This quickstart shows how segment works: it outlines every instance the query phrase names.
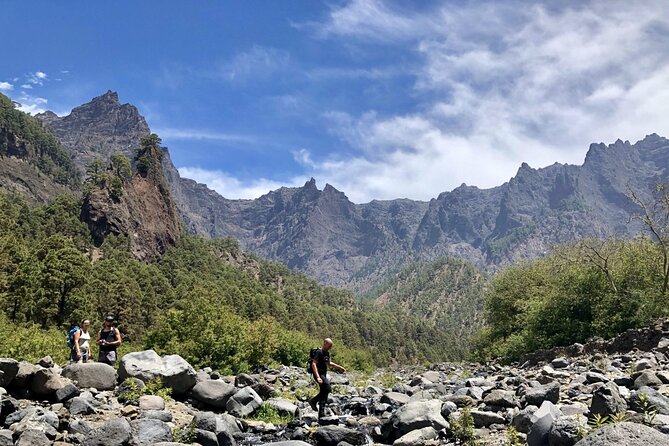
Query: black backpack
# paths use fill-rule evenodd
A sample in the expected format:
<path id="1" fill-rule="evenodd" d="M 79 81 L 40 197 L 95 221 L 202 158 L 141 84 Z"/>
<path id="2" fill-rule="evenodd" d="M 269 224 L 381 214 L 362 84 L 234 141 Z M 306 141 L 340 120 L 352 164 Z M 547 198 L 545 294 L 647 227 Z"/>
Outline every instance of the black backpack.
<path id="1" fill-rule="evenodd" d="M 307 365 L 306 370 L 308 374 L 313 374 L 312 364 L 316 357 L 317 352 L 320 351 L 320 348 L 312 348 L 309 353 L 309 358 L 307 362 Z"/>

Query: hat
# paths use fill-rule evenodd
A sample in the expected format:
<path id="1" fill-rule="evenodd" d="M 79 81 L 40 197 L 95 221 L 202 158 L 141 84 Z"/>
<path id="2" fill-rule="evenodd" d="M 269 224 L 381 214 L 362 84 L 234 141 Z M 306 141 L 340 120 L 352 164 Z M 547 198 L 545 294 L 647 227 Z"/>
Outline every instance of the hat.
<path id="1" fill-rule="evenodd" d="M 105 321 L 114 321 L 114 317 L 110 315 L 109 315 L 105 317 Z"/>

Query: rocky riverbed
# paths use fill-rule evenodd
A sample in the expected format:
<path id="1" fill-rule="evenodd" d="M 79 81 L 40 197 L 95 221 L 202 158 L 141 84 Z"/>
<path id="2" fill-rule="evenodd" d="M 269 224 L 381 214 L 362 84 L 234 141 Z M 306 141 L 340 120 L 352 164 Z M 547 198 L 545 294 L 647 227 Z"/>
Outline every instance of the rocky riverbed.
<path id="1" fill-rule="evenodd" d="M 537 354 L 521 365 L 505 366 L 498 364 L 440 364 L 427 368 L 382 369 L 368 375 L 361 373 L 331 374 L 333 388 L 327 417 L 319 423 L 316 414 L 305 401 L 317 391 L 303 368 L 290 367 L 268 368 L 249 375 L 223 376 L 209 369 L 196 371 L 178 355 L 161 357 L 151 350 L 128 354 L 121 359 L 118 370 L 100 363 L 66 365 L 62 369 L 47 357 L 35 364 L 0 358 L 0 446 L 11 445 L 115 445 L 194 444 L 213 446 L 276 444 L 282 446 L 392 444 L 396 446 L 457 444 L 578 446 L 669 445 L 669 322 L 644 330 L 631 331 L 612 341 L 595 340 L 590 343 Z"/>

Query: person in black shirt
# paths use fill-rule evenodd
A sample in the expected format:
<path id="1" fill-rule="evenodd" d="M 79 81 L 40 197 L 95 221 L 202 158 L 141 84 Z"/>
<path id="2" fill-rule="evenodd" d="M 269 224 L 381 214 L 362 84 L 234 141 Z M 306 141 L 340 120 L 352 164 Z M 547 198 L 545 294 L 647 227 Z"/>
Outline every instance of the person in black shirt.
<path id="1" fill-rule="evenodd" d="M 321 348 L 316 353 L 314 359 L 311 364 L 312 373 L 319 386 L 319 393 L 313 398 L 308 401 L 313 410 L 318 410 L 318 415 L 319 419 L 324 418 L 328 396 L 331 390 L 330 380 L 327 377 L 328 366 L 335 368 L 343 373 L 347 372 L 345 368 L 337 364 L 333 363 L 330 359 L 329 350 L 333 347 L 333 342 L 330 338 L 326 338 Z"/>
<path id="2" fill-rule="evenodd" d="M 113 366 L 116 361 L 116 352 L 117 348 L 121 343 L 121 336 L 117 328 L 113 327 L 114 320 L 113 316 L 106 316 L 103 327 L 100 331 L 98 337 L 97 344 L 99 347 L 99 352 L 98 361 Z"/>

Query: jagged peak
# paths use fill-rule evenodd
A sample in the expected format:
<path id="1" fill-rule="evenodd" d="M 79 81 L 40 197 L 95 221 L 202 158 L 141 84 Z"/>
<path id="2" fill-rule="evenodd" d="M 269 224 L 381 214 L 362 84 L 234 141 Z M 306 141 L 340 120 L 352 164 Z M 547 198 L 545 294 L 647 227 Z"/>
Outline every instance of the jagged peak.
<path id="1" fill-rule="evenodd" d="M 317 189 L 316 181 L 312 176 L 309 181 L 308 179 L 307 183 L 306 181 L 303 187 L 309 189 Z"/>
<path id="2" fill-rule="evenodd" d="M 120 105 L 120 102 L 119 97 L 117 92 L 110 90 L 107 91 L 107 92 L 100 96 L 96 97 L 91 100 L 91 102 L 98 102 L 102 101 L 107 102 L 112 102 Z"/>

